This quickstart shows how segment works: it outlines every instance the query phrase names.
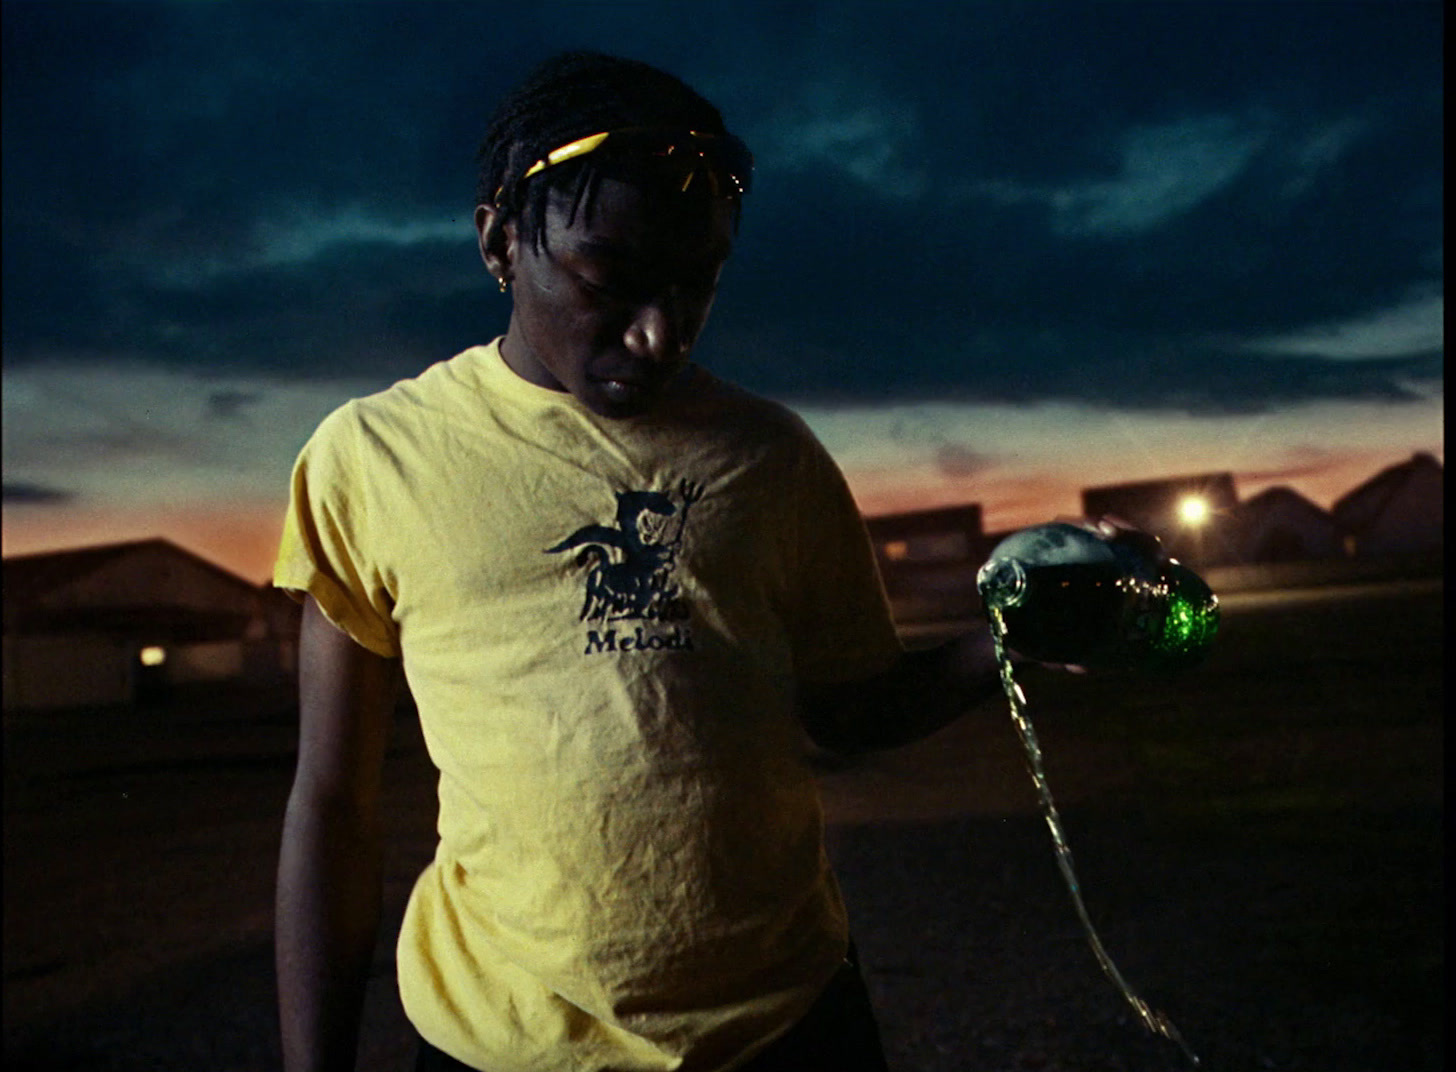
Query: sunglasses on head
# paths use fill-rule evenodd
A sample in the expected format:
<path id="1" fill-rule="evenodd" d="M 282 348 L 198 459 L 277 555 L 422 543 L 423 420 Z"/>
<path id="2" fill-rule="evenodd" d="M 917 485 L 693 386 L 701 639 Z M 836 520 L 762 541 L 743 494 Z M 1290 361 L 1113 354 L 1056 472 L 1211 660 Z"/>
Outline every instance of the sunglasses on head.
<path id="1" fill-rule="evenodd" d="M 699 174 L 709 183 L 713 196 L 739 198 L 751 191 L 753 158 L 744 141 L 732 135 L 654 128 L 627 128 L 593 134 L 573 141 L 552 151 L 529 167 L 521 176 L 520 183 L 556 165 L 598 151 L 662 158 L 665 163 L 680 167 L 684 176 L 681 188 L 685 193 Z M 495 201 L 499 201 L 504 188 L 503 184 L 496 192 Z"/>

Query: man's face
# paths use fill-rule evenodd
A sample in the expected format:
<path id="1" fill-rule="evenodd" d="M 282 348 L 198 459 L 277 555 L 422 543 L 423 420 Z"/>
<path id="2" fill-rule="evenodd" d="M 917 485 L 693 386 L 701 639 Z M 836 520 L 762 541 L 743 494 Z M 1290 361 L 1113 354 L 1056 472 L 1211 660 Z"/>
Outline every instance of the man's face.
<path id="1" fill-rule="evenodd" d="M 513 221 L 504 225 L 505 259 L 514 291 L 513 313 L 501 353 L 508 366 L 532 384 L 570 393 L 596 414 L 614 418 L 632 417 L 652 410 L 672 378 L 682 369 L 709 314 L 721 269 L 732 247 L 732 204 L 718 199 L 652 197 L 635 186 L 605 177 L 599 185 L 592 213 L 581 212 L 568 226 L 569 200 L 555 192 L 549 201 L 544 248 L 534 249 L 526 232 Z"/>

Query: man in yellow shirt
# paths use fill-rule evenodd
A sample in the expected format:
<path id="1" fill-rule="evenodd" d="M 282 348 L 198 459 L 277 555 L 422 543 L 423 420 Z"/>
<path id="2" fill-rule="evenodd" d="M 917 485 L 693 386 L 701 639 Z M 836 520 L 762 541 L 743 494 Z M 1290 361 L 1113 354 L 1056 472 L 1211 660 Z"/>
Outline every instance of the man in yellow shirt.
<path id="1" fill-rule="evenodd" d="M 415 697 L 429 753 L 439 769 L 439 849 L 413 890 L 397 949 L 400 997 L 421 1038 L 419 1069 L 744 1072 L 884 1069 L 877 1029 L 849 944 L 845 910 L 823 848 L 823 819 L 802 736 L 843 752 L 893 746 L 931 733 L 998 686 L 989 637 L 979 631 L 936 651 L 905 653 L 896 640 L 865 533 L 839 470 L 795 415 L 717 379 L 688 358 L 708 315 L 752 177 L 752 159 L 713 106 L 672 76 L 632 61 L 577 52 L 546 63 L 500 105 L 483 145 L 475 222 L 484 263 L 514 301 L 507 333 L 328 416 L 297 462 L 274 582 L 303 599 L 300 757 L 285 824 L 278 888 L 277 954 L 286 1069 L 352 1068 L 365 977 L 379 917 L 380 779 L 390 714 L 401 671 Z"/>

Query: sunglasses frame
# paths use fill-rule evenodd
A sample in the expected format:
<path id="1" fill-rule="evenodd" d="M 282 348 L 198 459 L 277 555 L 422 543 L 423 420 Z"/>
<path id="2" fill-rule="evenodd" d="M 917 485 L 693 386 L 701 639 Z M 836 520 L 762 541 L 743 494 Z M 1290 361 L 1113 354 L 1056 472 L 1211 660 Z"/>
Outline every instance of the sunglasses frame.
<path id="1" fill-rule="evenodd" d="M 695 155 L 699 161 L 689 168 L 681 190 L 686 191 L 699 170 L 704 172 L 713 186 L 715 195 L 722 195 L 720 176 L 725 176 L 731 184 L 727 197 L 741 198 L 752 189 L 753 158 L 745 143 L 731 134 L 718 135 L 696 131 L 665 130 L 645 127 L 600 132 L 577 139 L 553 150 L 530 166 L 517 181 L 517 185 L 554 166 L 594 152 L 615 141 L 619 143 L 635 139 L 650 143 L 655 138 L 661 147 L 650 151 L 649 155 L 671 156 L 681 151 Z M 498 205 L 505 188 L 503 183 L 496 192 L 494 200 Z"/>

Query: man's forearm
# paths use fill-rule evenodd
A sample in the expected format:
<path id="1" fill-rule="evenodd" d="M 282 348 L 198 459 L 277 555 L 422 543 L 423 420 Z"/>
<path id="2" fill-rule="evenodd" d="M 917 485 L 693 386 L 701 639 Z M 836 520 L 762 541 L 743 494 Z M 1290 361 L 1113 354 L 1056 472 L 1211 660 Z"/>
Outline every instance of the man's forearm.
<path id="1" fill-rule="evenodd" d="M 891 670 L 867 680 L 839 686 L 814 688 L 804 698 L 804 719 L 811 736 L 821 746 L 844 754 L 898 747 L 928 737 L 1000 690 L 999 673 L 989 630 L 982 625 L 936 648 L 907 652 Z"/>
<path id="2" fill-rule="evenodd" d="M 285 1072 L 353 1072 L 361 1011 L 380 917 L 381 887 L 381 843 L 377 817 L 357 816 L 347 805 L 312 802 L 295 794 L 289 800 L 280 855 L 275 920 L 275 949 Z"/>
<path id="3" fill-rule="evenodd" d="M 891 686 L 890 717 L 903 723 L 910 740 L 918 740 L 937 731 L 958 718 L 968 709 L 1001 692 L 998 668 L 989 632 L 977 630 L 931 649 L 906 653 L 896 685 Z"/>

